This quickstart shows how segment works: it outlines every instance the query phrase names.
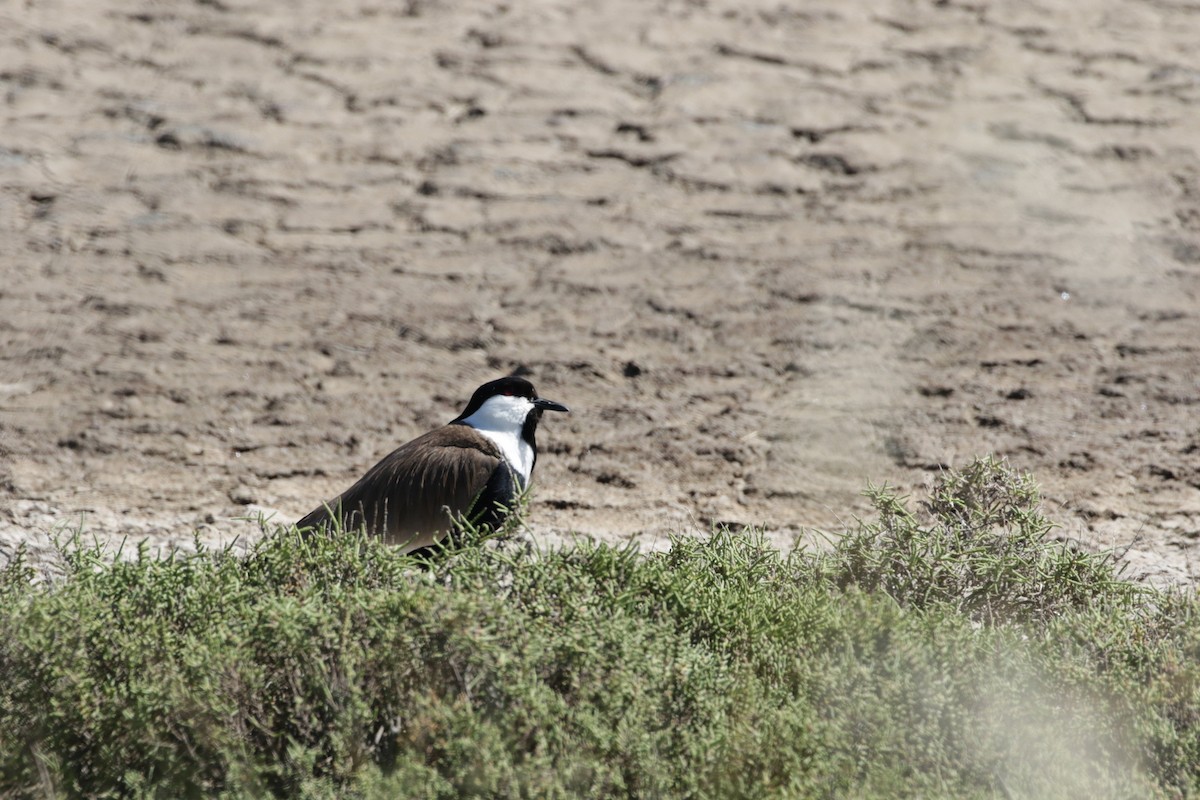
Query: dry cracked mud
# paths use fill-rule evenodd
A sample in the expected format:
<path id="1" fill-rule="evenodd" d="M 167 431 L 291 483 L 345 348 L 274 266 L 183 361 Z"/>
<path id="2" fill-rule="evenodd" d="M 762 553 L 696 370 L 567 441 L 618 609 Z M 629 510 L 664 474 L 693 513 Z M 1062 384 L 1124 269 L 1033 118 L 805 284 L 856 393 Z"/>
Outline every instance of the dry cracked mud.
<path id="1" fill-rule="evenodd" d="M 783 542 L 813 528 L 835 532 L 867 507 L 859 493 L 870 480 L 919 494 L 938 469 L 993 452 L 1036 474 L 1063 536 L 1124 552 L 1133 575 L 1191 582 L 1200 527 L 1200 3 L 1183 0 L 960 0 L 779 3 L 659 0 L 493 2 L 33 0 L 0 7 L 0 556 L 23 541 L 40 553 L 54 527 L 171 545 L 254 533 L 240 518 L 264 510 L 288 522 L 339 490 L 395 445 L 454 416 L 476 384 L 518 369 L 575 412 L 544 425 L 530 528 L 549 543 L 575 532 L 658 547 L 669 533 L 702 530 L 714 523 L 761 524 Z"/>

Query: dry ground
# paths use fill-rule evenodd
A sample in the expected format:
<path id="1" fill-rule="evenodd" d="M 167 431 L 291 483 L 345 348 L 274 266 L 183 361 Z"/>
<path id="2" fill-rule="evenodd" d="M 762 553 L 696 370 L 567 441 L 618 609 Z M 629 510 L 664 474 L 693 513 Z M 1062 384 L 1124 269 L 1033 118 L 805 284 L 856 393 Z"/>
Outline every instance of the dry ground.
<path id="1" fill-rule="evenodd" d="M 857 493 L 870 479 L 918 492 L 935 469 L 992 451 L 1037 474 L 1066 536 L 1124 548 L 1136 574 L 1190 580 L 1200 527 L 1200 3 L 1183 0 L 999 0 L 748 2 L 349 0 L 344 2 L 13 0 L 0 6 L 0 551 L 84 516 L 86 530 L 174 542 L 246 531 L 233 517 L 265 508 L 290 521 L 343 487 L 393 446 L 454 416 L 476 384 L 518 368 L 575 412 L 543 426 L 532 531 L 552 541 L 567 532 L 652 541 L 719 522 L 762 523 L 783 540 L 808 527 L 835 530 L 864 506 Z"/>

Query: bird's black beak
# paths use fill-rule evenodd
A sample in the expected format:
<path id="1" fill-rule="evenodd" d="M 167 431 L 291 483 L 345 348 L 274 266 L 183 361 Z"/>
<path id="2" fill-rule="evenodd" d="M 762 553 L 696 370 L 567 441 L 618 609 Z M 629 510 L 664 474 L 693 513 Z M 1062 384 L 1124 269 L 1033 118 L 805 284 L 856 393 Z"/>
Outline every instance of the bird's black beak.
<path id="1" fill-rule="evenodd" d="M 533 399 L 533 404 L 536 408 L 544 411 L 569 412 L 569 409 L 565 406 L 559 403 L 553 401 L 540 398 Z"/>

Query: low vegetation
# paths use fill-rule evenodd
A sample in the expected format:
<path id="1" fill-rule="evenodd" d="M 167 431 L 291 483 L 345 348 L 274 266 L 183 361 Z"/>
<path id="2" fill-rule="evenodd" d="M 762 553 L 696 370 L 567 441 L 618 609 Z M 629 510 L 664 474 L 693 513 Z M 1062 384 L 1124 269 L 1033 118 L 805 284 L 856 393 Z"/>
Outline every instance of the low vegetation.
<path id="1" fill-rule="evenodd" d="M 283 528 L 243 556 L 223 551 L 118 560 L 77 540 L 65 546 L 67 574 L 47 583 L 17 562 L 0 574 L 0 789 L 4 796 L 306 797 L 425 798 L 492 797 L 1185 797 L 1200 791 L 1200 631 L 1192 595 L 1151 589 L 1123 579 L 1110 558 L 1057 544 L 1029 479 L 990 459 L 944 477 L 919 510 L 886 489 L 869 490 L 878 513 L 823 551 L 778 552 L 756 533 L 716 530 L 707 538 L 680 538 L 663 554 L 593 544 L 550 553 L 473 542 L 423 558 L 405 557 L 353 534 L 306 540 Z"/>

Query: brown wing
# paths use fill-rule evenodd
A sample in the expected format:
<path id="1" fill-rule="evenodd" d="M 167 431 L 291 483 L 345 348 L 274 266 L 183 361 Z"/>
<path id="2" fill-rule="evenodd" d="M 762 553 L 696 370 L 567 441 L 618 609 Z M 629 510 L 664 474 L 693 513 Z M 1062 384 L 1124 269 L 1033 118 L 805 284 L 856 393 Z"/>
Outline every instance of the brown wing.
<path id="1" fill-rule="evenodd" d="M 340 496 L 312 512 L 297 523 L 298 528 L 319 528 L 331 524 L 330 511 L 342 516 L 344 530 L 365 526 L 368 533 L 383 537 L 388 543 L 402 547 L 406 552 L 435 543 L 451 529 L 451 518 L 467 514 L 494 471 L 502 462 L 500 453 L 494 443 L 468 426 L 449 425 L 424 435 L 402 446 L 384 458 Z"/>

